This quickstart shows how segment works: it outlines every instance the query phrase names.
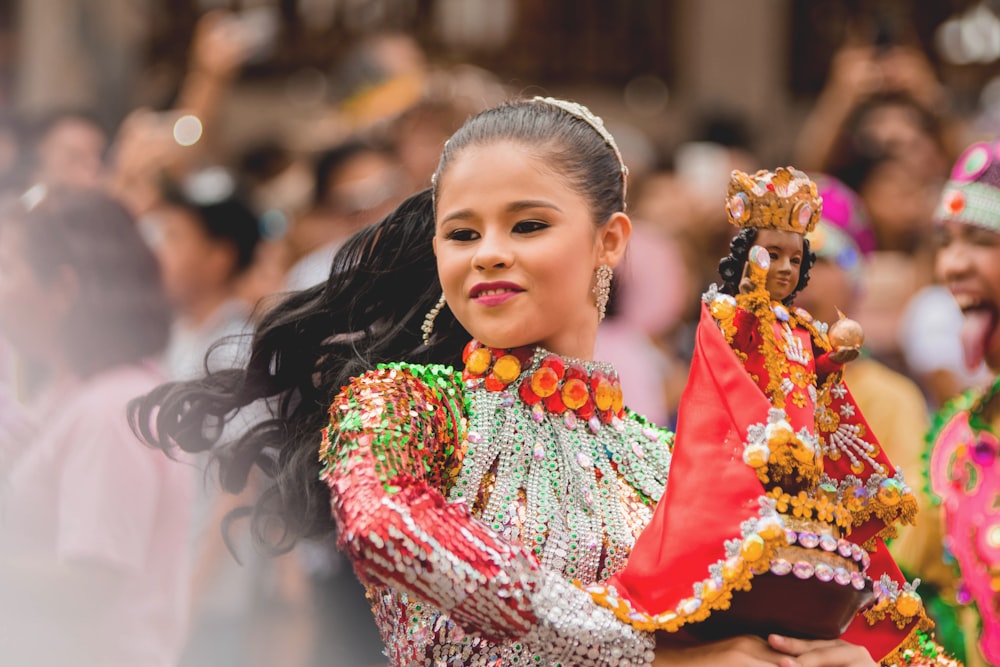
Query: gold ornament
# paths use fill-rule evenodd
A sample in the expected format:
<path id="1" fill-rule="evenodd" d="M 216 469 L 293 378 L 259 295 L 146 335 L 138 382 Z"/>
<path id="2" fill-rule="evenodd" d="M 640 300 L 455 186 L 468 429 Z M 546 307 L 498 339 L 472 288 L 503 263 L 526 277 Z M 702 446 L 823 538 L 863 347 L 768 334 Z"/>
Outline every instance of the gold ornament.
<path id="1" fill-rule="evenodd" d="M 864 332 L 860 324 L 856 321 L 848 318 L 838 310 L 839 319 L 831 325 L 828 334 L 828 338 L 831 345 L 836 349 L 844 348 L 859 349 L 863 345 L 864 339 Z"/>

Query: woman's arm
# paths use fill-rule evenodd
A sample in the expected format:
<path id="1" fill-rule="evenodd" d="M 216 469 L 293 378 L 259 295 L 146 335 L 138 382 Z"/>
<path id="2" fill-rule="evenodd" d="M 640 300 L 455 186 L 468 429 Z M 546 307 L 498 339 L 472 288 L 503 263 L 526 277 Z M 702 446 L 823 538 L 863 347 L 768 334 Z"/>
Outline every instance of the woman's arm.
<path id="1" fill-rule="evenodd" d="M 879 90 L 882 83 L 882 76 L 873 48 L 844 46 L 835 54 L 831 63 L 830 74 L 810 113 L 803 124 L 795 148 L 795 164 L 803 169 L 821 171 L 828 168 L 831 155 L 843 126 L 852 111 L 861 100 Z"/>
<path id="2" fill-rule="evenodd" d="M 27 409 L 16 399 L 13 384 L 7 380 L 2 359 L 0 361 L 0 479 L 4 478 L 6 473 L 30 443 L 33 432 Z M 5 350 L 0 346 L 0 359 Z"/>
<path id="3" fill-rule="evenodd" d="M 231 13 L 216 9 L 207 13 L 199 19 L 192 42 L 189 68 L 182 82 L 177 101 L 170 113 L 162 114 L 146 109 L 138 109 L 130 113 L 123 122 L 115 140 L 114 165 L 108 185 L 112 192 L 127 205 L 136 217 L 146 214 L 159 203 L 162 176 L 165 172 L 175 181 L 179 181 L 203 158 L 218 130 L 218 116 L 224 100 L 249 53 L 247 39 L 236 26 Z M 174 124 L 183 114 L 195 116 L 201 124 L 201 139 L 193 145 L 180 146 L 174 138 Z"/>
<path id="4" fill-rule="evenodd" d="M 332 511 L 338 525 L 341 546 L 350 557 L 360 578 L 367 583 L 387 585 L 438 607 L 464 628 L 494 640 L 520 638 L 527 649 L 547 661 L 578 665 L 651 664 L 653 638 L 618 621 L 610 611 L 592 604 L 589 594 L 541 567 L 528 548 L 507 541 L 472 515 L 467 504 L 447 502 L 443 493 L 459 470 L 464 436 L 465 409 L 462 388 L 450 369 L 400 366 L 367 374 L 348 385 L 331 406 L 331 424 L 320 455 L 325 465 L 323 476 L 332 491 Z"/>

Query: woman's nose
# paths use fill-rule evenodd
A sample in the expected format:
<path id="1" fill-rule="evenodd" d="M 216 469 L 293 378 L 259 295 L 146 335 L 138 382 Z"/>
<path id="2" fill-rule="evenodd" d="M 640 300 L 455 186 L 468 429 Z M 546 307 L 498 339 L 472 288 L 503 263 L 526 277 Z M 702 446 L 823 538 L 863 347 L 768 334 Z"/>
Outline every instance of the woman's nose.
<path id="1" fill-rule="evenodd" d="M 513 254 L 509 243 L 500 234 L 484 234 L 481 238 L 473 258 L 474 266 L 479 270 L 484 270 L 500 268 L 509 268 L 513 262 Z"/>
<path id="2" fill-rule="evenodd" d="M 953 281 L 967 275 L 971 269 L 971 263 L 967 250 L 961 242 L 953 242 L 938 250 L 936 258 L 935 267 L 939 277 L 945 281 Z"/>

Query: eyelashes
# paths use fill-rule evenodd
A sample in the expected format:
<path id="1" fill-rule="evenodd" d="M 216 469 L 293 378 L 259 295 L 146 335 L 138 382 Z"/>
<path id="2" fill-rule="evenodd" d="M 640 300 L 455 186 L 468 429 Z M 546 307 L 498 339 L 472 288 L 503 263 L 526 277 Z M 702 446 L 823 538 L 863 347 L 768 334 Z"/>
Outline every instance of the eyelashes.
<path id="1" fill-rule="evenodd" d="M 459 241 L 462 242 L 475 240 L 479 237 L 478 232 L 470 229 L 458 229 L 450 231 L 446 234 L 445 238 L 449 240 Z"/>
<path id="2" fill-rule="evenodd" d="M 548 228 L 550 224 L 543 221 L 535 220 L 527 220 L 516 223 L 512 228 L 513 233 L 518 234 L 530 234 L 538 232 Z M 445 234 L 445 238 L 449 240 L 461 242 L 468 242 L 480 239 L 481 235 L 477 230 L 469 228 L 458 228 L 450 231 Z"/>
<path id="3" fill-rule="evenodd" d="M 518 222 L 514 227 L 514 232 L 523 234 L 528 233 L 537 232 L 549 227 L 549 224 L 542 221 L 534 220 L 527 221 Z"/>

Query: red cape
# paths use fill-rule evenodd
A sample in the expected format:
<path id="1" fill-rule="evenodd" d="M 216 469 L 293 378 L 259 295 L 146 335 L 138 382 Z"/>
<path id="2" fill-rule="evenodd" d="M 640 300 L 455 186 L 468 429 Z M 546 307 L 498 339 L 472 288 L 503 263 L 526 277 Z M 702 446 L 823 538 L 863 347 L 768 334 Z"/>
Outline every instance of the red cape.
<path id="1" fill-rule="evenodd" d="M 760 500 L 767 492 L 753 468 L 743 462 L 743 450 L 749 426 L 766 422 L 772 405 L 733 352 L 707 307 L 703 305 L 689 379 L 680 403 L 678 424 L 669 481 L 651 522 L 637 540 L 625 568 L 607 582 L 631 607 L 633 620 L 671 613 L 692 597 L 695 583 L 711 580 L 710 568 L 726 560 L 726 541 L 741 539 L 741 523 L 759 517 Z M 899 628 L 886 611 L 878 622 L 871 624 L 860 613 L 843 637 L 847 641 L 865 646 L 877 660 L 893 652 L 915 630 L 923 614 Z M 905 581 L 878 534 L 886 525 L 875 516 L 855 528 L 849 539 L 856 543 L 874 545 L 868 575 L 877 582 L 884 574 L 901 586 Z M 847 456 L 833 462 L 827 457 L 824 472 L 837 481 L 852 473 Z M 849 404 L 855 407 L 850 422 L 871 433 L 849 393 L 837 399 L 836 405 Z M 874 459 L 893 470 L 880 447 Z M 874 469 L 857 476 L 864 480 Z M 802 425 L 792 424 L 797 432 Z"/>

